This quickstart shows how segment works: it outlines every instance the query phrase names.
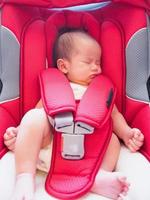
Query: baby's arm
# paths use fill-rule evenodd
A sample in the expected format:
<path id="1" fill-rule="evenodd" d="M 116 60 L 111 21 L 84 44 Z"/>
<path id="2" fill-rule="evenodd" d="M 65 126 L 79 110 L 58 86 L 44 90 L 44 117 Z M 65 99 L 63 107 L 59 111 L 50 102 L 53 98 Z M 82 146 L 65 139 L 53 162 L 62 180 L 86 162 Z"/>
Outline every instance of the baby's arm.
<path id="1" fill-rule="evenodd" d="M 7 128 L 5 133 L 4 134 L 4 143 L 7 147 L 9 150 L 14 151 L 16 139 L 18 132 L 19 126 L 17 127 L 11 127 Z M 39 102 L 36 104 L 35 108 L 39 108 L 39 109 L 43 107 L 42 105 L 42 101 L 40 99 Z"/>
<path id="2" fill-rule="evenodd" d="M 130 150 L 131 152 L 135 152 L 140 149 L 143 144 L 144 140 L 144 136 L 139 129 L 135 128 L 131 128 L 127 123 L 125 119 L 121 113 L 118 110 L 116 106 L 114 106 L 112 114 L 113 124 L 113 130 L 120 139 L 122 139 L 125 144 Z"/>

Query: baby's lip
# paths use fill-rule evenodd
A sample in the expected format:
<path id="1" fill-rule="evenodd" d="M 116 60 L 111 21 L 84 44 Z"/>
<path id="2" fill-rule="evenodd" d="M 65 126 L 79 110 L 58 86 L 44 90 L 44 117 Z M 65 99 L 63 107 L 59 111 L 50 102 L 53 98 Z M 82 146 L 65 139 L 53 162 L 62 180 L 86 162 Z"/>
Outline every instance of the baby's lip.
<path id="1" fill-rule="evenodd" d="M 92 74 L 91 73 L 90 78 L 94 78 L 100 74 L 101 73 L 94 73 L 96 74 Z"/>

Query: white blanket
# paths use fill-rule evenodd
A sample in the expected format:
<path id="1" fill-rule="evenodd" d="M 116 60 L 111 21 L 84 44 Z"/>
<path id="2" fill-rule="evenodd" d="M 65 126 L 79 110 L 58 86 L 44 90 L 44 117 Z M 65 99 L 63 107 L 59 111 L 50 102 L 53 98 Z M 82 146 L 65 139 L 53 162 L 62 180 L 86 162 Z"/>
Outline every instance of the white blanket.
<path id="1" fill-rule="evenodd" d="M 130 153 L 128 149 L 123 146 L 122 148 L 117 166 L 117 171 L 119 171 L 126 175 L 128 179 L 131 184 L 130 189 L 128 195 L 124 200 L 150 200 L 150 163 L 139 153 Z M 14 187 L 15 181 L 15 170 L 14 155 L 12 152 L 8 152 L 0 161 L 0 200 L 10 200 L 12 192 Z M 38 172 L 36 178 L 36 187 L 35 200 L 51 200 L 56 199 L 47 194 L 44 188 L 44 184 L 46 176 L 46 174 L 39 171 Z M 82 200 L 108 200 L 110 199 L 95 194 L 90 192 L 86 195 L 79 199 Z"/>

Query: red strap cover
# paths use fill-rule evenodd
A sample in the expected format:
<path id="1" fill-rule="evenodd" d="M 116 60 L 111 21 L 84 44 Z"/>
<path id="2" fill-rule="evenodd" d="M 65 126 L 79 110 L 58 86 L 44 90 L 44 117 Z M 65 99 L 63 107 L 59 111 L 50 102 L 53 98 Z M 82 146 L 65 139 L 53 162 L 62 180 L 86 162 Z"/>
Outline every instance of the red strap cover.
<path id="1" fill-rule="evenodd" d="M 44 106 L 43 104 L 45 110 L 48 115 L 52 116 L 59 113 L 66 111 L 70 111 L 75 112 L 76 106 L 72 89 L 71 88 L 69 82 L 65 76 L 65 75 L 61 73 L 58 69 L 54 68 L 50 68 L 46 70 L 43 70 L 39 76 L 41 89 L 41 94 L 43 102 Z M 65 92 L 65 96 L 64 94 Z"/>
<path id="2" fill-rule="evenodd" d="M 103 75 L 98 75 L 100 76 L 95 77 L 84 94 L 81 100 L 76 113 L 76 121 L 80 121 L 86 123 L 90 125 L 98 128 L 98 127 L 102 126 L 110 115 L 112 108 L 116 92 L 116 91 L 112 83 L 108 78 Z"/>

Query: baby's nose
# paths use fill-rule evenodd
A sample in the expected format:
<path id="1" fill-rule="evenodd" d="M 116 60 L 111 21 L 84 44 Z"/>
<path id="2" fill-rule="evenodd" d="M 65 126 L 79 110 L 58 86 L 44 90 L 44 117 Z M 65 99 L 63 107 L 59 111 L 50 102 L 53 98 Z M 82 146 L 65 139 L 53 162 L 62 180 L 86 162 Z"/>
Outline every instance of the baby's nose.
<path id="1" fill-rule="evenodd" d="M 93 62 L 91 70 L 92 69 L 93 71 L 97 71 L 97 72 L 101 71 L 100 68 L 101 70 L 100 65 L 94 63 Z"/>
<path id="2" fill-rule="evenodd" d="M 92 69 L 97 69 L 99 67 L 94 63 L 92 63 Z"/>

